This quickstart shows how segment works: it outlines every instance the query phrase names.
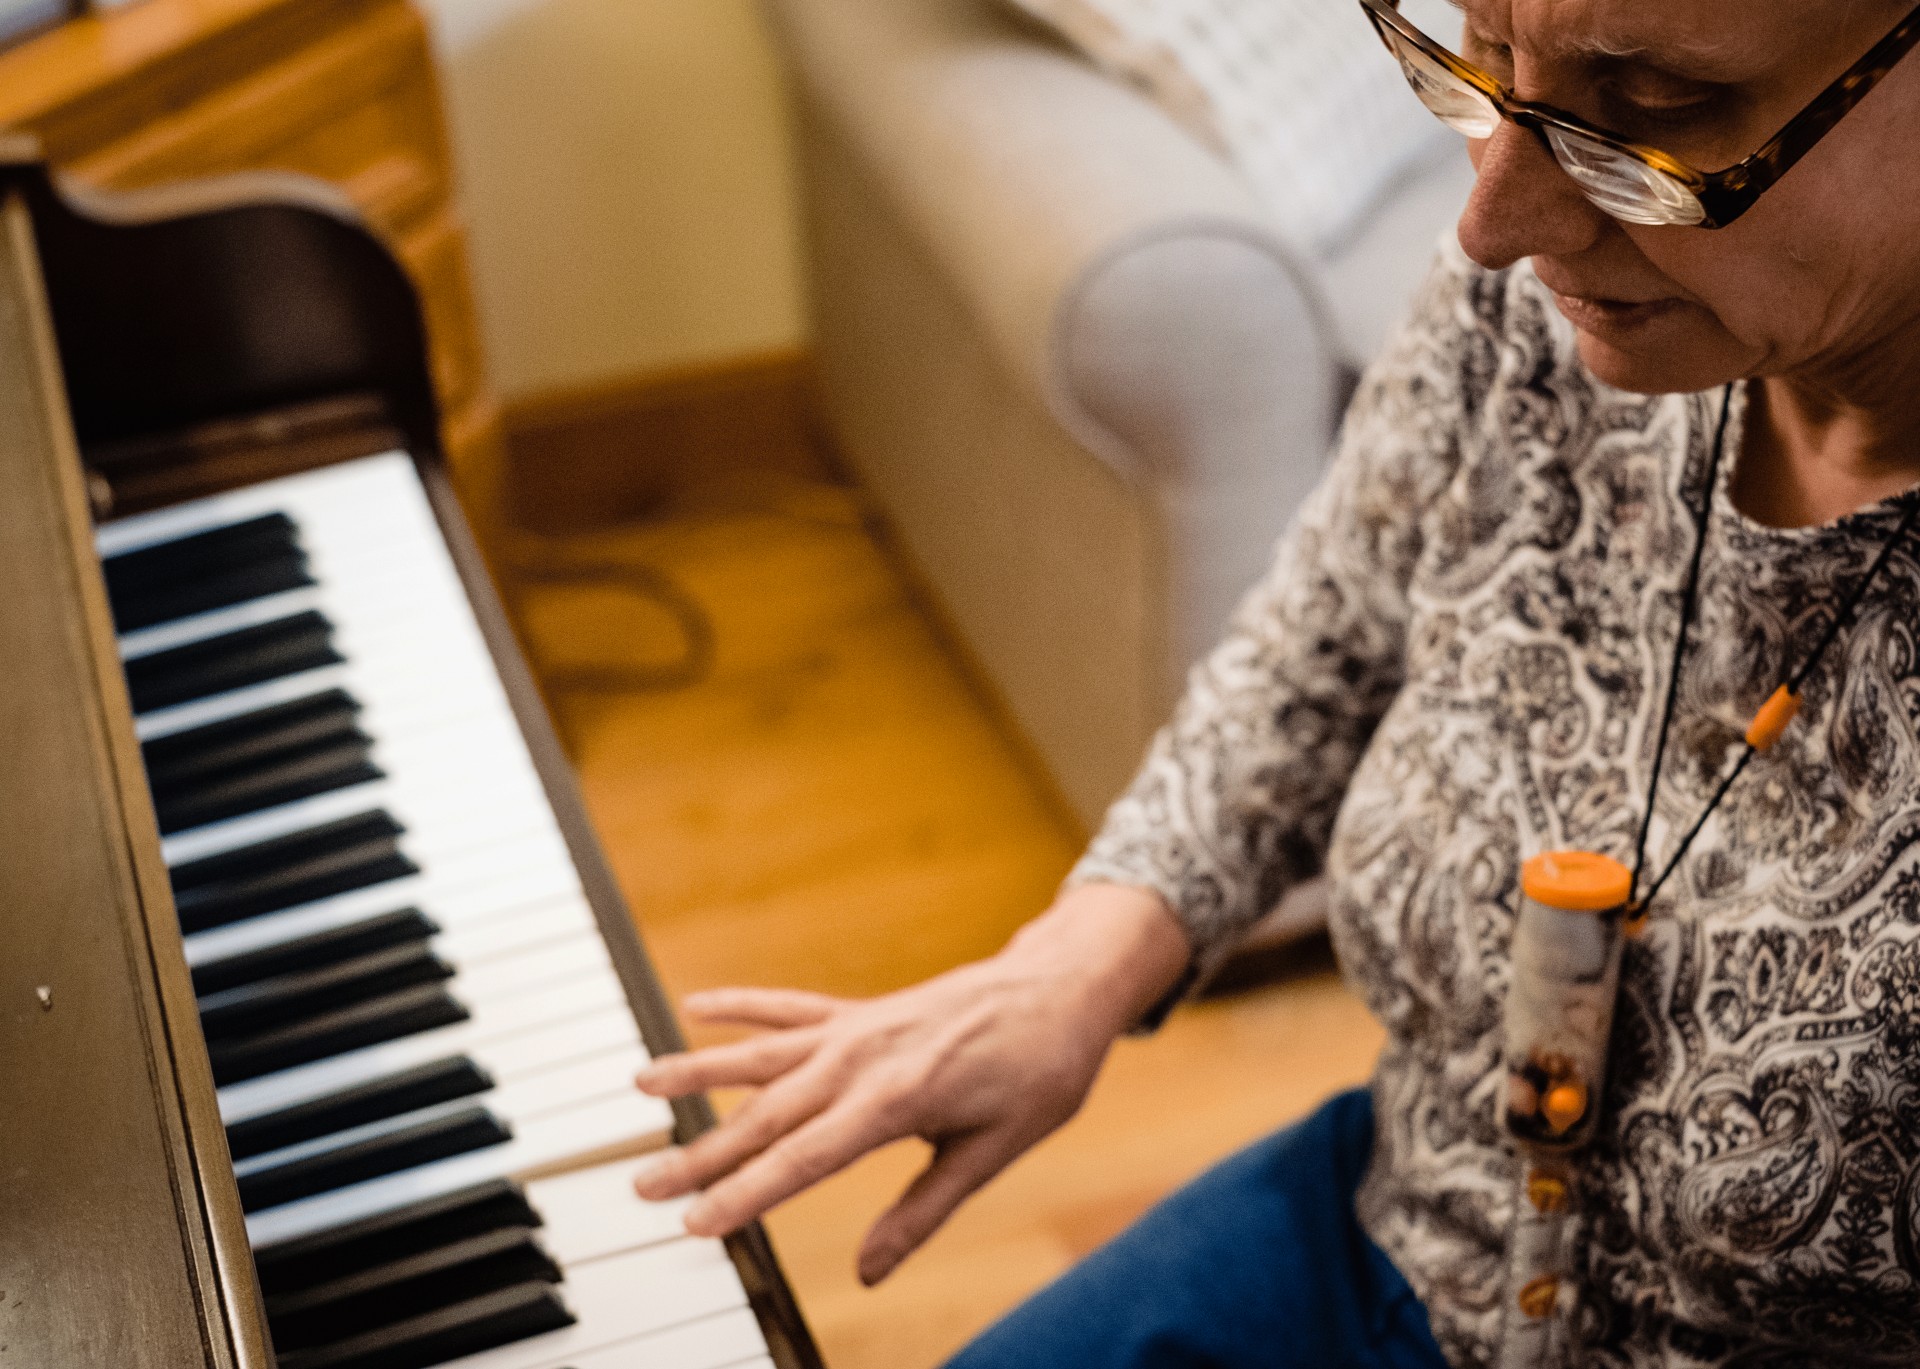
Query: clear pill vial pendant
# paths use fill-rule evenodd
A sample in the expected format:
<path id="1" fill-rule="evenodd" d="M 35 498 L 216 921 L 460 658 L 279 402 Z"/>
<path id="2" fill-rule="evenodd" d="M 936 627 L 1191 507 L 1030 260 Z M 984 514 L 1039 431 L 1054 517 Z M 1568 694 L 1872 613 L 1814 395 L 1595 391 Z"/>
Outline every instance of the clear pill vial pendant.
<path id="1" fill-rule="evenodd" d="M 1535 856 L 1524 864 L 1512 943 L 1504 1041 L 1506 1083 L 1502 1112 L 1517 1153 L 1515 1215 L 1507 1255 L 1505 1313 L 1497 1364 L 1500 1369 L 1538 1369 L 1562 1365 L 1571 1351 L 1569 1318 L 1576 1272 L 1573 1154 L 1592 1138 L 1603 1089 L 1632 879 L 1625 866 L 1596 852 L 1560 851 Z"/>
<path id="2" fill-rule="evenodd" d="M 1591 852 L 1563 851 L 1540 854 L 1525 862 L 1510 956 L 1510 985 L 1505 1015 L 1506 1126 L 1523 1148 L 1571 1152 L 1592 1137 L 1604 1079 L 1624 938 L 1622 927 L 1631 885 L 1631 873 L 1617 861 Z"/>

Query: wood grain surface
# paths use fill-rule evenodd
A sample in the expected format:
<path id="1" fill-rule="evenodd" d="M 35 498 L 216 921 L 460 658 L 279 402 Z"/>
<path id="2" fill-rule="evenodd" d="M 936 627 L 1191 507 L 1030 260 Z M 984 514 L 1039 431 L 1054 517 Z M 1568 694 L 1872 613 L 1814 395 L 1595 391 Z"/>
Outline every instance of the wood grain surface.
<path id="1" fill-rule="evenodd" d="M 230 1284 L 237 1262 L 249 1260 L 205 1055 L 173 1050 L 175 1033 L 197 1029 L 102 588 L 24 205 L 0 199 L 0 653 L 0 807 L 7 829 L 0 851 L 0 1202 L 5 1235 L 0 1241 L 0 1362 L 25 1365 L 264 1366 L 268 1361 L 250 1277 Z"/>

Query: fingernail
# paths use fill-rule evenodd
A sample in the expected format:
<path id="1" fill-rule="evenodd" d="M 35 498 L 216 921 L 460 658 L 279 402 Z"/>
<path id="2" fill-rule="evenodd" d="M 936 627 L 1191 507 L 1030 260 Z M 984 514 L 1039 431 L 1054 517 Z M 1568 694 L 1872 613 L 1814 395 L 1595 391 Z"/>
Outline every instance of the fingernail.
<path id="1" fill-rule="evenodd" d="M 672 1196 L 671 1173 L 679 1154 L 678 1149 L 669 1149 L 643 1162 L 633 1176 L 633 1186 L 642 1198 L 656 1199 Z"/>
<path id="2" fill-rule="evenodd" d="M 638 1070 L 633 1078 L 634 1085 L 642 1091 L 650 1091 L 657 1081 L 658 1075 L 657 1069 L 651 1065 Z"/>
<path id="3" fill-rule="evenodd" d="M 709 1230 L 713 1213 L 712 1206 L 708 1199 L 702 1198 L 689 1207 L 683 1217 L 683 1226 L 690 1235 L 701 1236 L 711 1236 L 719 1234 L 717 1227 Z"/>

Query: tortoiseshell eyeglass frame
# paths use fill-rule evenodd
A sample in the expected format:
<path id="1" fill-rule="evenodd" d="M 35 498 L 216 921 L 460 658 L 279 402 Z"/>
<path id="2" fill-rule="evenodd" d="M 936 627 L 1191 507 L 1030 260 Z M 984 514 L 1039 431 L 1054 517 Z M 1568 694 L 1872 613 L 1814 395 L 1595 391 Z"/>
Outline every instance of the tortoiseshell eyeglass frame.
<path id="1" fill-rule="evenodd" d="M 1660 150 L 1617 136 L 1553 105 L 1517 99 L 1501 82 L 1435 42 L 1398 12 L 1399 0 L 1359 0 L 1390 53 L 1394 48 L 1389 29 L 1485 96 L 1501 116 L 1535 134 L 1551 150 L 1547 129 L 1557 127 L 1625 154 L 1685 186 L 1700 203 L 1704 216 L 1694 227 L 1721 228 L 1735 221 L 1852 110 L 1920 40 L 1920 6 L 1907 14 L 1855 64 L 1824 89 L 1753 155 L 1721 171 L 1703 172 Z"/>

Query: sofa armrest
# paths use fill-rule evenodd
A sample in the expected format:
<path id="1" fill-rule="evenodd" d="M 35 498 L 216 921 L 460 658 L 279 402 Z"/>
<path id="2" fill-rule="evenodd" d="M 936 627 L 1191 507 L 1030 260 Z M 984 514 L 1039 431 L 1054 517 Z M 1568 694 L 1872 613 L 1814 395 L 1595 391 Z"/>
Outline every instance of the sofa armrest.
<path id="1" fill-rule="evenodd" d="M 1232 168 L 1140 94 L 1101 72 L 994 0 L 770 0 L 811 117 L 831 120 L 837 137 L 861 158 L 895 213 L 923 244 L 1011 378 L 1124 478 L 1142 483 L 1213 484 L 1221 471 L 1184 469 L 1222 424 L 1222 401 L 1235 424 L 1294 378 L 1333 397 L 1312 371 L 1336 353 L 1309 277 Z M 1316 459 L 1328 425 L 1313 427 Z"/>

